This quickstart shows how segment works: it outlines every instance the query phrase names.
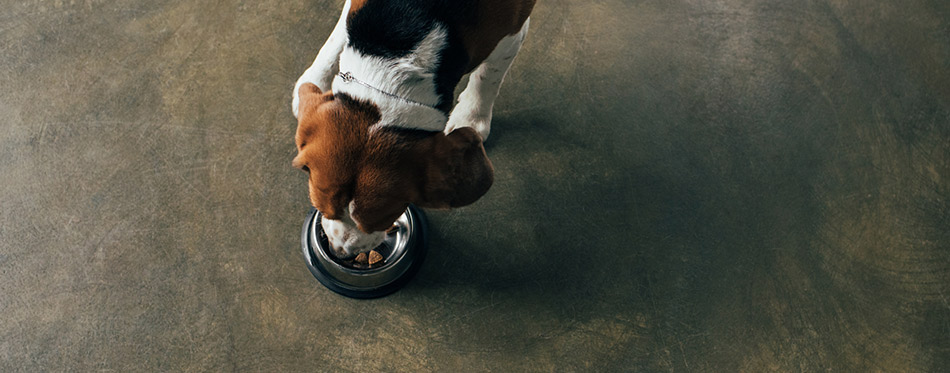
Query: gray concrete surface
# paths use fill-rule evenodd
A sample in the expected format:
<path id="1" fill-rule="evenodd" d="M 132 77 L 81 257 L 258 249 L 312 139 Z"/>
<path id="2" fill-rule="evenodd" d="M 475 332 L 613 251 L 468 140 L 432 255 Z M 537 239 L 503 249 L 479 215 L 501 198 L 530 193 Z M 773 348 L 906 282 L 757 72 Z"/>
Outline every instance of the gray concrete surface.
<path id="1" fill-rule="evenodd" d="M 342 1 L 195 1 L 1 1 L 0 28 L 0 371 L 876 371 L 946 371 L 950 365 L 950 6 L 946 1 L 767 1 L 761 0 L 541 1 L 534 14 L 531 31 L 498 100 L 489 152 L 497 168 L 497 184 L 477 205 L 449 212 L 430 212 L 433 234 L 430 258 L 410 286 L 387 298 L 367 302 L 342 298 L 321 287 L 306 270 L 298 246 L 300 224 L 308 209 L 304 174 L 292 168 L 294 121 L 289 108 L 291 87 L 331 30 Z"/>

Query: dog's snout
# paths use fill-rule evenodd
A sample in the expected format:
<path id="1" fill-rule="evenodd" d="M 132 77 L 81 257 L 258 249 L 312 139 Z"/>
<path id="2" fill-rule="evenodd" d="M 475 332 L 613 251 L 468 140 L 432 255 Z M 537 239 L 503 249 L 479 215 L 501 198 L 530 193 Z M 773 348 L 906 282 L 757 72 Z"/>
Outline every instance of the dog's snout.
<path id="1" fill-rule="evenodd" d="M 355 254 L 352 255 L 348 254 L 347 250 L 343 247 L 339 247 L 331 243 L 330 242 L 330 247 L 332 251 L 338 258 L 343 259 L 348 259 L 353 256 L 355 256 Z"/>
<path id="2" fill-rule="evenodd" d="M 382 232 L 366 233 L 360 230 L 352 219 L 347 219 L 345 216 L 343 220 L 323 219 L 322 224 L 323 231 L 327 238 L 333 253 L 340 259 L 346 259 L 354 257 L 363 252 L 367 252 L 375 248 L 381 244 L 386 237 Z"/>

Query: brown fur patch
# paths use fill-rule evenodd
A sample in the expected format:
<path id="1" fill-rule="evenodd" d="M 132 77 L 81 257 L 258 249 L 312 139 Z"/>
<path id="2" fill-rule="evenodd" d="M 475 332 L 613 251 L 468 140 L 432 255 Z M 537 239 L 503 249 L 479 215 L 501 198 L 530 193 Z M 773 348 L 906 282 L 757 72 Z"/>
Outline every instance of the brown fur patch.
<path id="1" fill-rule="evenodd" d="M 521 0 L 517 1 L 503 0 L 482 0 L 478 2 L 476 22 L 472 24 L 465 24 L 459 25 L 460 35 L 470 58 L 470 62 L 466 72 L 471 71 L 485 60 L 495 48 L 500 40 L 506 36 L 518 33 L 533 9 L 537 0 Z"/>
<path id="2" fill-rule="evenodd" d="M 350 8 L 348 12 L 348 16 L 351 15 L 357 11 L 361 8 L 366 4 L 368 0 L 351 0 Z"/>

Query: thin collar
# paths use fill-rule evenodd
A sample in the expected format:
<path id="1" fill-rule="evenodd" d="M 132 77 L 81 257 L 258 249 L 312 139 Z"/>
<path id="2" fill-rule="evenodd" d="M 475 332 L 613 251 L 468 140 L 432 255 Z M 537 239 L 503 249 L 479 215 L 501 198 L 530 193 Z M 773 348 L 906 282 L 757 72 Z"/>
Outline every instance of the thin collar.
<path id="1" fill-rule="evenodd" d="M 403 101 L 408 103 L 433 109 L 441 112 L 441 110 L 434 106 L 429 105 L 393 94 L 380 89 L 373 86 L 356 78 L 351 72 L 340 72 L 338 75 L 344 83 L 355 83 L 378 92 L 389 97 Z"/>
<path id="2" fill-rule="evenodd" d="M 380 121 L 373 125 L 370 129 L 393 128 L 402 128 L 438 132 L 445 131 L 449 114 L 434 107 L 417 101 L 404 98 L 382 90 L 355 78 L 351 72 L 347 71 L 337 74 L 332 84 L 336 93 L 345 94 L 357 99 L 369 99 L 380 111 Z"/>

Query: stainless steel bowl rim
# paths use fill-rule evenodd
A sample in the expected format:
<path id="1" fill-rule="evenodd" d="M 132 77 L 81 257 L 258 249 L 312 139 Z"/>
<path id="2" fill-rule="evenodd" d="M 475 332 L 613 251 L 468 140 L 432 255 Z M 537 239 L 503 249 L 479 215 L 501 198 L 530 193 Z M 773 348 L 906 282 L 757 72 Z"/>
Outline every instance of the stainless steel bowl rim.
<path id="1" fill-rule="evenodd" d="M 324 245 L 319 236 L 322 227 L 320 223 L 322 216 L 318 210 L 310 223 L 309 232 L 310 247 L 315 261 L 320 262 L 314 264 L 319 266 L 342 287 L 355 291 L 363 291 L 375 289 L 391 283 L 399 279 L 409 268 L 413 261 L 413 248 L 416 244 L 414 220 L 418 220 L 410 208 L 397 219 L 396 223 L 399 228 L 394 238 L 390 239 L 391 235 L 387 235 L 387 242 L 392 248 L 392 253 L 384 259 L 384 265 L 378 268 L 364 269 L 351 268 L 342 263 L 332 255 Z"/>

